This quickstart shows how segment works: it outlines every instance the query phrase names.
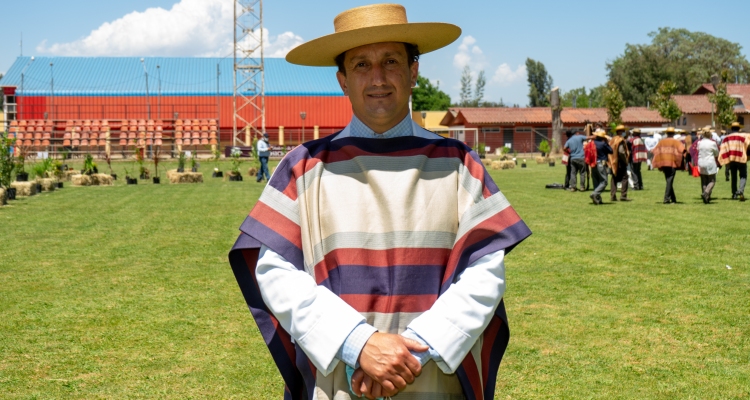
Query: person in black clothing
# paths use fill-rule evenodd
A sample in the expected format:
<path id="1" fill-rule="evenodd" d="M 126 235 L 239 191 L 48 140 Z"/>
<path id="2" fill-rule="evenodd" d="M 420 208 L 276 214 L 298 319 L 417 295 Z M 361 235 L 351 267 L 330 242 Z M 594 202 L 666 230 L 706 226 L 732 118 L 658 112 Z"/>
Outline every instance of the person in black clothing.
<path id="1" fill-rule="evenodd" d="M 601 194 L 606 189 L 607 183 L 607 178 L 609 173 L 608 164 L 608 155 L 614 153 L 608 143 L 608 138 L 604 130 L 598 129 L 594 133 L 595 138 L 594 142 L 597 150 L 597 163 L 595 168 L 592 168 L 592 177 L 594 181 L 594 191 L 590 196 L 594 204 L 602 204 Z"/>
<path id="2" fill-rule="evenodd" d="M 567 161 L 565 161 L 566 171 L 563 188 L 566 190 L 570 188 L 570 182 L 571 166 L 570 153 L 569 149 L 564 149 L 564 156 L 567 156 Z M 570 139 L 570 137 L 574 134 L 572 130 L 566 130 L 566 140 Z"/>

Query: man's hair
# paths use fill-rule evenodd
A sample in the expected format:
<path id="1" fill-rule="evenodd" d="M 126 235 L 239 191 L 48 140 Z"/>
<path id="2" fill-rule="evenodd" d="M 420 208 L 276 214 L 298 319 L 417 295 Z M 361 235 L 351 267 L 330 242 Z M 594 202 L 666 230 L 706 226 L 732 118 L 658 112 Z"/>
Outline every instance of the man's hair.
<path id="1" fill-rule="evenodd" d="M 407 54 L 407 58 L 408 66 L 411 67 L 413 63 L 419 60 L 420 53 L 417 45 L 415 45 L 408 43 L 403 43 Z M 338 68 L 338 71 L 345 75 L 346 75 L 346 71 L 344 63 L 346 51 L 335 57 L 335 62 Z"/>
<path id="2" fill-rule="evenodd" d="M 731 127 L 731 131 L 734 132 L 739 132 L 740 130 L 740 128 L 735 126 L 736 127 Z"/>
<path id="3" fill-rule="evenodd" d="M 576 133 L 572 130 L 567 130 L 566 133 L 566 137 L 569 138 Z"/>

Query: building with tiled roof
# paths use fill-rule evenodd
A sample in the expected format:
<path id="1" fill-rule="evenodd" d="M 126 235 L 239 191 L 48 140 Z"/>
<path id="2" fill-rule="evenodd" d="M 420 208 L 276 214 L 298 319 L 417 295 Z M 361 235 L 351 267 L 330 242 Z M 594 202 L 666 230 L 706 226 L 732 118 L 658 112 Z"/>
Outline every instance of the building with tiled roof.
<path id="1" fill-rule="evenodd" d="M 704 84 L 697 89 L 692 95 L 676 95 L 674 98 L 679 108 L 682 110 L 683 114 L 677 121 L 676 126 L 686 130 L 694 130 L 703 126 L 711 125 L 712 115 L 714 108 L 713 104 L 709 101 L 708 95 L 715 92 L 711 84 Z M 735 111 L 739 123 L 744 125 L 750 113 L 748 106 L 750 103 L 750 85 L 744 84 L 727 84 L 727 93 L 736 99 Z"/>
<path id="2" fill-rule="evenodd" d="M 496 148 L 506 146 L 522 153 L 535 152 L 542 140 L 552 138 L 552 111 L 546 107 L 533 107 L 531 108 L 452 108 L 445 113 L 440 125 L 450 126 L 457 134 L 453 135 L 473 147 L 475 141 L 483 143 L 493 152 Z M 564 129 L 582 129 L 587 122 L 605 125 L 609 119 L 605 108 L 564 108 L 561 114 Z M 670 122 L 659 116 L 657 111 L 642 107 L 631 107 L 624 110 L 622 115 L 623 123 L 630 127 L 660 127 Z"/>

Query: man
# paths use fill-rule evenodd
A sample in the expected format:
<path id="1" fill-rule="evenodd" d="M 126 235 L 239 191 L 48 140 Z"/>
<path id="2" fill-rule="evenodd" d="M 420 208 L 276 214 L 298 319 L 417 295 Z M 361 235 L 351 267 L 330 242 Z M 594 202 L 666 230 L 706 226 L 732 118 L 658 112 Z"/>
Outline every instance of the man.
<path id="1" fill-rule="evenodd" d="M 594 190 L 590 197 L 595 205 L 602 204 L 601 194 L 606 189 L 608 174 L 608 157 L 614 152 L 608 143 L 608 138 L 604 130 L 598 129 L 593 133 L 594 137 L 593 142 L 596 148 L 596 164 L 595 168 L 592 168 L 592 174 Z"/>
<path id="2" fill-rule="evenodd" d="M 642 163 L 648 161 L 648 152 L 644 142 L 641 138 L 641 130 L 638 128 L 632 130 L 631 144 L 632 148 L 631 155 L 631 171 L 633 176 L 634 190 L 643 190 L 643 180 L 641 172 Z"/>
<path id="3" fill-rule="evenodd" d="M 661 135 L 657 133 L 653 133 L 651 137 L 644 138 L 644 144 L 646 147 L 648 153 L 648 157 L 647 161 L 648 165 L 648 170 L 652 170 L 654 168 L 652 164 L 653 156 L 653 150 L 661 139 Z"/>
<path id="4" fill-rule="evenodd" d="M 750 143 L 750 135 L 740 132 L 741 125 L 735 121 L 731 126 L 731 132 L 723 138 L 721 145 L 719 157 L 719 161 L 722 166 L 728 166 L 728 170 L 731 174 L 731 181 L 732 199 L 738 199 L 745 202 L 744 190 L 747 180 L 747 162 Z M 737 179 L 739 173 L 739 187 Z"/>
<path id="5" fill-rule="evenodd" d="M 370 399 L 401 394 L 410 399 L 459 398 L 493 398 L 497 371 L 509 336 L 502 297 L 504 290 L 504 256 L 531 233 L 496 187 L 475 152 L 458 141 L 441 137 L 419 127 L 409 118 L 409 97 L 418 75 L 418 55 L 449 45 L 460 36 L 460 27 L 442 23 L 408 23 L 403 6 L 380 4 L 351 9 L 336 16 L 335 33 L 303 44 L 287 54 L 287 61 L 301 65 L 338 67 L 337 79 L 345 95 L 350 98 L 354 115 L 349 125 L 338 134 L 303 144 L 286 155 L 244 224 L 229 259 L 249 307 L 285 381 L 286 399 L 346 399 L 363 394 Z"/>
<path id="6" fill-rule="evenodd" d="M 268 162 L 270 154 L 270 150 L 268 141 L 269 135 L 266 133 L 264 133 L 262 139 L 257 142 L 257 152 L 261 165 L 256 178 L 256 182 L 261 182 L 265 178 L 266 180 L 270 180 L 270 174 L 268 168 Z"/>
<path id="7" fill-rule="evenodd" d="M 613 153 L 609 155 L 609 159 L 612 179 L 610 193 L 611 201 L 617 201 L 617 195 L 618 184 L 621 184 L 621 194 L 620 201 L 631 201 L 627 197 L 628 183 L 627 166 L 629 158 L 629 153 L 626 139 L 627 131 L 623 125 L 618 125 L 615 130 L 617 134 L 609 141 L 609 145 L 612 149 Z"/>
<path id="8" fill-rule="evenodd" d="M 564 148 L 563 152 L 562 163 L 565 167 L 566 171 L 565 173 L 564 180 L 563 189 L 570 190 L 570 176 L 572 168 L 570 161 L 570 151 L 568 148 Z M 566 130 L 566 143 L 574 134 L 572 130 Z"/>
<path id="9" fill-rule="evenodd" d="M 667 137 L 659 141 L 653 151 L 654 156 L 652 162 L 653 168 L 657 168 L 665 174 L 666 186 L 663 202 L 665 204 L 676 203 L 677 201 L 673 188 L 673 183 L 676 172 L 682 165 L 685 151 L 685 147 L 679 140 L 674 139 L 675 131 L 674 127 L 668 127 L 665 133 Z"/>
<path id="10" fill-rule="evenodd" d="M 586 138 L 583 134 L 581 130 L 577 130 L 575 134 L 566 141 L 564 148 L 570 151 L 570 157 L 569 164 L 571 168 L 569 180 L 569 189 L 572 193 L 578 190 L 584 191 L 585 187 L 587 172 L 587 166 L 585 162 L 584 143 Z M 580 189 L 576 189 L 576 177 L 580 175 Z"/>

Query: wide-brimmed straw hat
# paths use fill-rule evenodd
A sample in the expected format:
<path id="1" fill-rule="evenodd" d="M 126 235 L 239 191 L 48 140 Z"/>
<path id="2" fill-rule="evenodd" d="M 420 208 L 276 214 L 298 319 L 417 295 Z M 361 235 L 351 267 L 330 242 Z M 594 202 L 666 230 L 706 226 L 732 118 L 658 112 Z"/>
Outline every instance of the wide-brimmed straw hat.
<path id="1" fill-rule="evenodd" d="M 394 42 L 400 42 L 412 44 L 417 46 L 420 54 L 424 54 L 444 47 L 455 41 L 461 34 L 461 29 L 453 24 L 433 22 L 415 23 L 409 23 L 406 16 L 406 11 L 403 6 L 395 4 L 376 4 L 354 8 L 340 13 L 334 20 L 335 33 L 318 38 L 305 43 L 293 49 L 287 54 L 286 59 L 289 63 L 311 66 L 336 66 L 335 58 L 346 51 L 360 46 L 377 43 Z"/>
<path id="2" fill-rule="evenodd" d="M 598 137 L 605 138 L 607 137 L 606 133 L 604 130 L 600 129 L 596 129 L 593 133 L 593 135 Z"/>
<path id="3" fill-rule="evenodd" d="M 664 131 L 667 133 L 675 133 L 676 131 L 674 127 L 669 127 Z"/>
<path id="4" fill-rule="evenodd" d="M 625 131 L 626 129 L 624 125 L 618 125 L 615 129 L 615 131 Z"/>

